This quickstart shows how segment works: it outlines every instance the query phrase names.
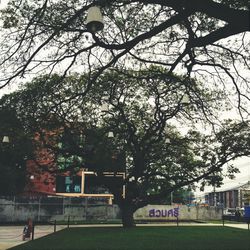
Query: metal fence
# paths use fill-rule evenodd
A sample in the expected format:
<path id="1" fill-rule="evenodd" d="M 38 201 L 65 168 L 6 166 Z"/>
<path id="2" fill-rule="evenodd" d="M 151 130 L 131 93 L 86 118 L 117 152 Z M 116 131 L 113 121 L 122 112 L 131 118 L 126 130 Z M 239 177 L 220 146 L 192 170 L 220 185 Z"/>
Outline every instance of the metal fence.
<path id="1" fill-rule="evenodd" d="M 0 223 L 11 222 L 21 222 L 26 221 L 29 217 L 34 221 L 41 222 L 58 220 L 56 221 L 66 221 L 70 218 L 71 221 L 88 221 L 95 220 L 99 221 L 104 220 L 112 220 L 120 218 L 120 213 L 119 208 L 115 205 L 108 205 L 105 199 L 95 198 L 79 198 L 57 197 L 16 197 L 0 197 Z"/>

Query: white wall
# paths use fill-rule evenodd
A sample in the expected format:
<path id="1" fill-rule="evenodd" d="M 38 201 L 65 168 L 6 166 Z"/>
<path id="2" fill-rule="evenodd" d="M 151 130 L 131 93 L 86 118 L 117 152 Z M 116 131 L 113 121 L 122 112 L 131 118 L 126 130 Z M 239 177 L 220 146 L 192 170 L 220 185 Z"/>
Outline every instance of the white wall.
<path id="1" fill-rule="evenodd" d="M 189 207 L 185 205 L 180 206 L 160 205 L 149 205 L 139 209 L 135 212 L 134 217 L 137 220 L 148 220 L 152 221 L 163 220 L 169 221 L 167 220 L 176 220 L 178 216 L 179 221 L 180 220 L 206 220 L 221 219 L 222 217 L 222 209 L 211 207 L 198 207 L 200 206 L 193 207 Z"/>

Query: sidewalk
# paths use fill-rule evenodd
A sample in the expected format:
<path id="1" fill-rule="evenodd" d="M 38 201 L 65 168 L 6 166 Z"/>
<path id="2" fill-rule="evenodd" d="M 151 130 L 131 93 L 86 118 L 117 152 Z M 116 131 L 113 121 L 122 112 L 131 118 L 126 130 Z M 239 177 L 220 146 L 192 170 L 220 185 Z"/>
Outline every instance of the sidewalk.
<path id="1" fill-rule="evenodd" d="M 248 229 L 248 224 L 246 223 L 242 224 L 244 223 L 240 224 L 225 224 L 225 226 L 230 227 L 232 227 L 242 229 Z"/>

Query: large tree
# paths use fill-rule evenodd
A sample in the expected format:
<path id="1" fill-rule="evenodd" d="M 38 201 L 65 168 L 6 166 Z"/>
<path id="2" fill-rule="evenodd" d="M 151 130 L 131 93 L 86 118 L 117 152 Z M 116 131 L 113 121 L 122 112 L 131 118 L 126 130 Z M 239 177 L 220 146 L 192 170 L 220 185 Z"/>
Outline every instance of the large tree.
<path id="1" fill-rule="evenodd" d="M 249 88 L 248 84 L 249 78 L 249 0 L 163 0 L 129 0 L 117 1 L 113 0 L 79 1 L 58 0 L 52 1 L 44 0 L 9 1 L 7 9 L 2 11 L 3 26 L 0 46 L 1 50 L 0 62 L 1 68 L 1 88 L 12 82 L 17 82 L 18 78 L 43 72 L 60 71 L 66 75 L 69 71 L 89 71 L 88 83 L 79 95 L 84 96 L 91 86 L 103 71 L 112 66 L 117 65 L 128 68 L 138 68 L 158 64 L 165 67 L 169 73 L 180 71 L 188 77 L 198 77 L 210 82 L 210 84 L 237 93 L 238 110 L 243 117 L 248 111 L 245 105 L 245 101 L 249 101 Z M 100 5 L 104 18 L 104 30 L 97 33 L 89 32 L 86 27 L 86 19 L 89 6 Z"/>
<path id="2" fill-rule="evenodd" d="M 102 154 L 110 153 L 115 156 L 121 153 L 126 153 L 126 179 L 121 183 L 107 182 L 102 174 L 102 167 L 98 163 L 97 173 L 99 177 L 114 195 L 116 203 L 121 207 L 123 224 L 128 227 L 134 225 L 133 216 L 134 211 L 143 206 L 161 202 L 174 191 L 186 186 L 194 187 L 198 181 L 203 186 L 211 183 L 219 185 L 225 173 L 222 167 L 238 157 L 250 154 L 249 123 L 245 121 L 238 123 L 230 121 L 223 124 L 216 115 L 216 108 L 221 110 L 224 104 L 223 92 L 208 89 L 205 84 L 166 72 L 164 69 L 153 67 L 149 70 L 133 71 L 112 69 L 102 76 L 89 91 L 88 95 L 83 99 L 77 94 L 88 84 L 86 76 L 70 76 L 59 82 L 60 76 L 46 76 L 35 79 L 24 89 L 17 94 L 12 94 L 2 98 L 2 103 L 16 109 L 23 122 L 31 121 L 31 128 L 41 132 L 44 126 L 49 129 L 74 124 L 67 140 L 69 144 L 67 148 L 56 148 L 54 143 L 48 146 L 57 151 L 80 156 L 86 159 L 86 145 L 77 146 L 70 138 L 74 131 L 79 132 L 79 124 L 84 127 L 85 131 L 100 131 L 92 142 L 91 159 L 97 159 L 96 163 L 103 161 Z M 231 176 L 238 170 L 233 166 L 228 164 L 228 171 L 227 175 Z M 126 188 L 125 198 L 120 191 L 123 184 Z M 114 138 L 108 140 L 107 136 L 108 132 L 113 132 Z M 206 133 L 200 133 L 197 129 L 203 125 Z M 83 167 L 88 167 L 88 161 L 84 161 L 78 164 L 87 164 Z M 66 106 L 65 99 L 69 100 Z"/>
<path id="3" fill-rule="evenodd" d="M 128 155 L 126 165 L 127 177 L 125 182 L 126 186 L 126 197 L 122 197 L 116 190 L 112 190 L 123 214 L 123 224 L 130 227 L 133 223 L 133 213 L 139 208 L 148 204 L 158 203 L 173 191 L 185 186 L 191 186 L 200 181 L 202 187 L 207 184 L 220 185 L 223 179 L 223 166 L 232 160 L 244 155 L 249 155 L 249 136 L 248 131 L 249 123 L 220 122 L 215 110 L 222 110 L 225 104 L 222 92 L 207 89 L 206 84 L 168 73 L 160 68 L 153 68 L 149 70 L 133 71 L 126 71 L 112 70 L 100 78 L 93 87 L 92 101 L 106 106 L 106 110 L 102 111 L 102 119 L 98 122 L 115 133 L 114 142 L 118 149 L 124 150 Z M 238 171 L 230 164 L 228 168 L 229 177 Z M 202 124 L 208 129 L 203 135 L 197 131 Z M 234 138 L 234 142 L 229 143 L 230 138 Z M 98 90 L 102 89 L 100 97 Z M 189 101 L 183 100 L 188 96 Z"/>

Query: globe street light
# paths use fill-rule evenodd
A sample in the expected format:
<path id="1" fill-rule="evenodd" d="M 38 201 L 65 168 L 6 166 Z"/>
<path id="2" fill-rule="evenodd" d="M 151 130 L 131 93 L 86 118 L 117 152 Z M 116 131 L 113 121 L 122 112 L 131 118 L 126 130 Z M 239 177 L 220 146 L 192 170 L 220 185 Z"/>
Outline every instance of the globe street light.
<path id="1" fill-rule="evenodd" d="M 87 19 L 86 22 L 87 30 L 93 33 L 94 33 L 103 29 L 104 26 L 103 17 L 101 13 L 100 8 L 97 6 L 93 6 L 88 9 Z"/>
<path id="2" fill-rule="evenodd" d="M 114 134 L 111 130 L 109 133 L 108 131 L 108 138 L 114 138 Z"/>
<path id="3" fill-rule="evenodd" d="M 4 136 L 2 142 L 5 143 L 9 143 L 10 141 L 8 136 Z"/>
<path id="4" fill-rule="evenodd" d="M 188 95 L 186 94 L 184 94 L 181 100 L 181 104 L 184 105 L 188 105 L 190 103 L 190 99 Z"/>

